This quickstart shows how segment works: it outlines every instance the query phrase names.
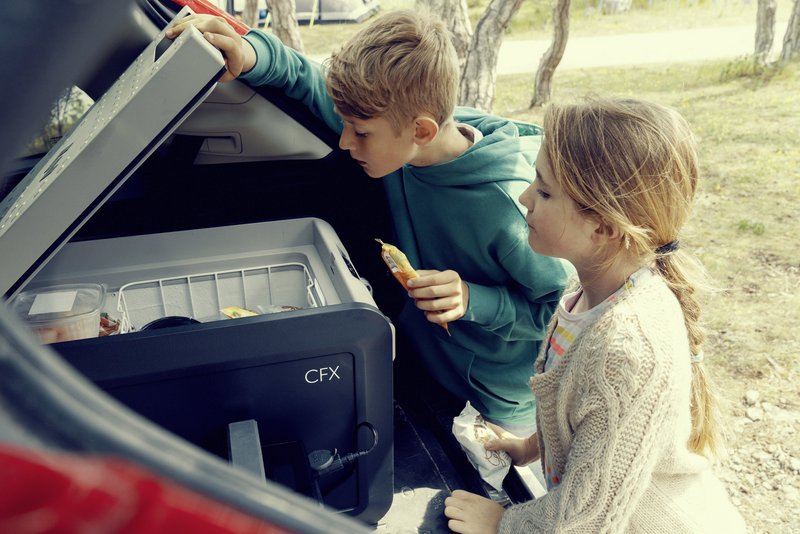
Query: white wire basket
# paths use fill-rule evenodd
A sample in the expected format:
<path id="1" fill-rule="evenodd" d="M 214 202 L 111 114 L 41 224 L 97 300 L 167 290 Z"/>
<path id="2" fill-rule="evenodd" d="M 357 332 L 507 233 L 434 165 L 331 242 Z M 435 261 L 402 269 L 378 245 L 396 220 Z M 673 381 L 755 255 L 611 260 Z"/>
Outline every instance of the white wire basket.
<path id="1" fill-rule="evenodd" d="M 120 315 L 122 332 L 138 330 L 152 321 L 170 316 L 189 317 L 201 322 L 206 322 L 226 318 L 221 310 L 234 305 L 260 314 L 324 306 L 325 300 L 316 280 L 304 263 L 290 262 L 250 268 L 180 276 L 128 283 L 120 288 L 116 307 Z"/>

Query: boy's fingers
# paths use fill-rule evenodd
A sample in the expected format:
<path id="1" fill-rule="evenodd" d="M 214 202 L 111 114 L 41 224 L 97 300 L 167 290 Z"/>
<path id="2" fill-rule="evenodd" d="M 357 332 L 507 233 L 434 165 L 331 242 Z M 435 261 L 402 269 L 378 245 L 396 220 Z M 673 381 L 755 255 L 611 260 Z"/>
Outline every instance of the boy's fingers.
<path id="1" fill-rule="evenodd" d="M 418 308 L 424 311 L 439 312 L 446 312 L 455 309 L 458 305 L 458 301 L 452 297 L 439 298 L 433 297 L 420 296 L 419 292 L 414 291 L 414 296 L 416 299 L 416 303 Z"/>
<path id="2" fill-rule="evenodd" d="M 422 288 L 431 286 L 437 284 L 437 280 L 434 275 L 439 271 L 427 270 L 415 270 L 418 276 L 413 278 L 409 279 L 410 284 L 408 285 L 411 287 L 418 288 Z"/>
<path id="3" fill-rule="evenodd" d="M 430 312 L 425 312 L 426 317 L 428 321 L 437 324 L 444 324 L 456 321 L 461 317 L 458 313 L 446 311 L 432 311 Z"/>
<path id="4" fill-rule="evenodd" d="M 168 29 L 166 33 L 167 37 L 171 38 L 175 37 L 184 31 L 190 26 L 194 26 L 202 32 L 210 32 L 223 35 L 229 34 L 233 30 L 224 18 L 216 17 L 193 15 L 185 17 Z"/>

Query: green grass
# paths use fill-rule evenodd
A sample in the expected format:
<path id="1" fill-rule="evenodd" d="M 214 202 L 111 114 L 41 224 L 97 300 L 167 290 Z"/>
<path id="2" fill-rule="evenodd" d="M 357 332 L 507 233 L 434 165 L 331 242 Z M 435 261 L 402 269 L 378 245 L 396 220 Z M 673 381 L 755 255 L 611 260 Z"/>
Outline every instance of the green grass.
<path id="1" fill-rule="evenodd" d="M 713 2 L 709 1 L 691 2 L 684 0 L 661 0 L 652 2 L 650 6 L 647 1 L 635 1 L 631 10 L 623 14 L 603 14 L 596 9 L 596 2 L 573 1 L 570 16 L 570 32 L 572 36 L 604 35 L 685 29 L 713 26 L 730 26 L 754 23 L 756 13 L 756 2 L 749 2 L 725 0 Z M 533 0 L 524 2 L 512 23 L 508 38 L 517 39 L 549 39 L 552 28 L 550 1 Z M 480 16 L 483 6 L 477 7 L 473 10 L 473 20 Z M 788 14 L 789 6 L 788 1 L 785 9 L 780 9 L 779 16 L 783 16 L 784 11 Z"/>

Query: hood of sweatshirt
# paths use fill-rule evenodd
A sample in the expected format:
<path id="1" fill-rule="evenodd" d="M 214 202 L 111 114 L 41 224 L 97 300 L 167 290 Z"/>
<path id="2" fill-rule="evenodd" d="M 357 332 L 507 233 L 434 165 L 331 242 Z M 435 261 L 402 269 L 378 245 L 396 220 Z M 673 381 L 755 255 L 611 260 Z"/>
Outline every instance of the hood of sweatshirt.
<path id="1" fill-rule="evenodd" d="M 453 160 L 440 164 L 423 167 L 407 165 L 404 170 L 422 182 L 442 186 L 466 186 L 491 182 L 502 182 L 505 178 L 519 180 L 523 176 L 533 180 L 535 162 L 542 139 L 542 129 L 535 125 L 511 121 L 503 118 L 483 114 L 475 109 L 461 107 L 456 109 L 454 117 L 456 122 L 466 124 L 475 128 L 483 134 L 483 138 Z"/>

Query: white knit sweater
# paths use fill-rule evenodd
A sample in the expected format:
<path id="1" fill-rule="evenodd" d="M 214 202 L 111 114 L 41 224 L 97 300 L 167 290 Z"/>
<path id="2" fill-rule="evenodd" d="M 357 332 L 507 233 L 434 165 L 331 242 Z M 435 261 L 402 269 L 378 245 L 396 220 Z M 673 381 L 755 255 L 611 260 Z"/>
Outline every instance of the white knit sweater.
<path id="1" fill-rule="evenodd" d="M 691 363 L 686 330 L 678 301 L 660 277 L 653 275 L 624 294 L 596 322 L 581 333 L 559 363 L 544 373 L 542 352 L 536 362 L 537 373 L 530 383 L 537 400 L 537 421 L 541 449 L 550 451 L 557 468 L 563 475 L 561 482 L 543 497 L 505 510 L 499 533 L 563 532 L 744 533 L 744 521 L 730 502 L 723 484 L 712 474 L 708 460 L 689 451 Z"/>

